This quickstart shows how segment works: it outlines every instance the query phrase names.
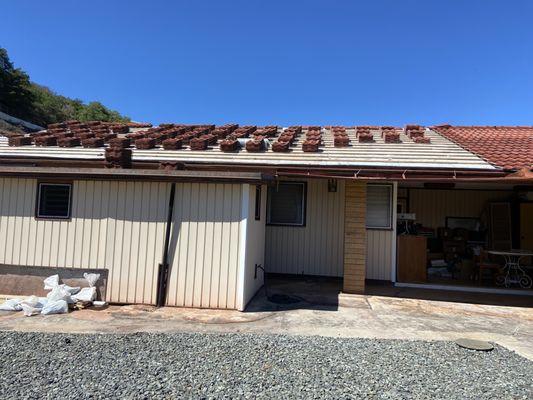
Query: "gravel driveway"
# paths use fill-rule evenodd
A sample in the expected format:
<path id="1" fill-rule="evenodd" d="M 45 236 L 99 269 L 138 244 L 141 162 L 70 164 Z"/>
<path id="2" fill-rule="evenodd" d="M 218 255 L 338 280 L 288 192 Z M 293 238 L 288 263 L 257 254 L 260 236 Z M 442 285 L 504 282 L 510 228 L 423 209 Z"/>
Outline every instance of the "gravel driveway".
<path id="1" fill-rule="evenodd" d="M 86 335 L 0 332 L 0 399 L 45 398 L 61 399 L 112 398 L 290 398 L 462 399 L 533 399 L 533 362 L 500 347 L 489 353 L 468 351 L 448 342 L 426 342 L 239 334 L 154 334 L 144 333 L 121 335 Z"/>

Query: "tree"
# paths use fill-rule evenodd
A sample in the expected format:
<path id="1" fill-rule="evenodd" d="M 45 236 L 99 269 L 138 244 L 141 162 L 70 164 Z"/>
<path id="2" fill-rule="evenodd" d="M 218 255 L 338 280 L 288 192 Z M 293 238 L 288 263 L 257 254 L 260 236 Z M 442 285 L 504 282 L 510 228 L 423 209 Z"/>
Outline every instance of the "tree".
<path id="1" fill-rule="evenodd" d="M 82 108 L 77 115 L 77 119 L 81 121 L 89 121 L 93 120 L 104 121 L 122 121 L 127 120 L 117 112 L 107 108 L 99 102 L 91 102 Z"/>
<path id="2" fill-rule="evenodd" d="M 129 121 L 128 117 L 123 116 L 116 111 L 109 109 L 99 102 L 91 102 L 85 105 L 80 99 L 73 99 L 57 94 L 47 87 L 31 82 L 29 76 L 20 69 L 15 69 L 5 49 L 0 48 L 0 110 L 14 116 L 42 126 L 52 123 L 75 119 L 82 121 L 96 120 L 109 121 Z"/>
<path id="3" fill-rule="evenodd" d="M 31 90 L 31 83 L 27 74 L 23 71 L 19 69 L 15 69 L 9 58 L 6 50 L 0 47 L 0 109 L 7 113 L 12 113 L 21 118 L 32 118 L 32 113 L 33 103 L 35 99 Z"/>

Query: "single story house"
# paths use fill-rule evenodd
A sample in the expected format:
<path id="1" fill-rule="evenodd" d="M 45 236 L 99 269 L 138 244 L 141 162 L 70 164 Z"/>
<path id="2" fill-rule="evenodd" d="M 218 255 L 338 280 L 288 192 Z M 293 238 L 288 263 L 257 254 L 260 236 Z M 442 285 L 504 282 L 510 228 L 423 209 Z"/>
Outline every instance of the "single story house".
<path id="1" fill-rule="evenodd" d="M 0 271 L 26 276 L 44 266 L 73 270 L 95 269 L 105 271 L 105 287 L 100 296 L 110 302 L 243 310 L 263 284 L 265 273 L 341 277 L 345 293 L 364 293 L 366 283 L 374 281 L 398 284 L 498 289 L 477 264 L 485 249 L 533 249 L 533 127 L 462 127 L 445 125 L 430 127 L 411 125 L 402 128 L 373 126 L 345 127 L 258 127 L 237 125 L 129 124 L 68 121 L 30 135 L 0 138 Z M 527 286 L 520 288 L 505 284 L 507 288 L 529 292 Z M 11 289 L 0 284 L 0 293 Z"/>

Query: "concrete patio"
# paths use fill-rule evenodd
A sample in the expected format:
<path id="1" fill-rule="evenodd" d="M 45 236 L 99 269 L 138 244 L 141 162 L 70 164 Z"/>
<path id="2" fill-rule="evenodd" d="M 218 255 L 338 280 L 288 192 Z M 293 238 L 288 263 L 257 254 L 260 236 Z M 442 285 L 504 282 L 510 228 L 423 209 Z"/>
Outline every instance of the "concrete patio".
<path id="1" fill-rule="evenodd" d="M 138 305 L 110 306 L 104 309 L 95 308 L 72 312 L 67 315 L 58 315 L 26 317 L 20 312 L 0 312 L 0 330 L 9 330 L 76 333 L 180 332 L 202 332 L 225 333 L 233 332 L 364 338 L 428 340 L 452 340 L 462 337 L 492 341 L 533 360 L 533 300 L 526 296 L 504 296 L 425 290 L 404 289 L 382 286 L 371 286 L 366 295 L 348 295 L 339 293 L 340 282 L 335 280 L 270 278 L 267 283 L 269 299 L 297 301 L 289 304 L 281 304 L 270 301 L 263 288 L 249 305 L 246 312 L 201 309 L 165 308 Z M 452 301 L 442 301 L 445 297 Z"/>

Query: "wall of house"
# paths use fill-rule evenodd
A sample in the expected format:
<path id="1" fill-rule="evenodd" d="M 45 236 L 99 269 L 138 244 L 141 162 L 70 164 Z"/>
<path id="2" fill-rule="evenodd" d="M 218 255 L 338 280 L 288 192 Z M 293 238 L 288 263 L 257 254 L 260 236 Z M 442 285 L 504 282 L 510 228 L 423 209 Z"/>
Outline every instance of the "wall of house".
<path id="1" fill-rule="evenodd" d="M 376 280 L 391 280 L 391 276 L 393 257 L 395 250 L 395 246 L 396 234 L 391 230 L 383 230 L 367 229 L 367 240 L 366 247 L 367 251 L 366 266 L 366 278 Z"/>
<path id="2" fill-rule="evenodd" d="M 243 276 L 243 293 L 242 308 L 244 308 L 263 285 L 264 283 L 264 272 L 260 269 L 256 270 L 255 265 L 264 266 L 265 246 L 266 201 L 267 193 L 266 186 L 262 185 L 261 193 L 260 220 L 255 220 L 255 200 L 256 194 L 255 185 L 249 185 L 249 194 L 247 199 L 243 199 L 243 201 L 248 201 L 247 215 L 248 215 L 246 226 L 245 258 Z"/>
<path id="3" fill-rule="evenodd" d="M 416 220 L 424 226 L 435 228 L 445 226 L 445 220 L 447 216 L 462 217 L 480 217 L 487 203 L 491 201 L 499 201 L 509 198 L 511 192 L 507 191 L 487 190 L 448 190 L 412 189 L 409 189 L 409 212 L 416 213 Z"/>
<path id="4" fill-rule="evenodd" d="M 328 192 L 328 183 L 326 179 L 309 179 L 307 183 L 307 196 L 306 223 L 304 227 L 290 226 L 266 226 L 266 235 L 265 264 L 267 272 L 272 273 L 298 274 L 343 277 L 343 266 L 345 185 L 344 181 L 338 181 L 337 192 Z"/>
<path id="5" fill-rule="evenodd" d="M 306 227 L 292 227 L 266 226 L 266 244 L 265 261 L 268 272 L 342 277 L 344 273 L 343 265 L 345 217 L 345 191 L 346 183 L 338 180 L 337 193 L 328 193 L 327 180 L 308 180 Z M 395 202 L 393 208 L 393 223 L 394 229 L 390 230 L 367 229 L 365 235 L 366 261 L 366 279 L 391 280 L 392 269 L 395 262 Z M 396 188 L 392 198 L 396 199 Z"/>
<path id="6" fill-rule="evenodd" d="M 395 270 L 396 258 L 396 225 L 397 217 L 396 213 L 397 191 L 397 184 L 395 181 L 393 184 L 392 203 L 392 229 L 367 229 L 366 234 L 367 241 L 366 244 L 366 279 L 381 280 L 389 281 L 393 279 L 393 270 Z"/>
<path id="7" fill-rule="evenodd" d="M 171 236 L 170 259 L 171 264 L 167 305 L 189 307 L 208 308 L 243 309 L 263 284 L 263 274 L 260 269 L 255 276 L 255 264 L 264 265 L 266 202 L 266 186 L 262 187 L 260 220 L 255 220 L 255 185 L 243 184 L 210 184 L 193 183 L 176 185 L 176 189 L 173 224 Z"/>
<path id="8" fill-rule="evenodd" d="M 68 220 L 47 220 L 34 218 L 38 183 L 36 179 L 0 178 L 0 264 L 90 269 L 106 269 L 108 273 L 105 300 L 112 302 L 156 304 L 158 266 L 162 259 L 171 183 L 150 182 L 86 181 L 74 181 L 72 189 L 72 218 Z M 241 309 L 262 284 L 262 273 L 255 280 L 253 274 L 255 264 L 263 264 L 266 191 L 263 200 L 261 221 L 255 221 L 255 186 L 238 184 L 177 183 L 169 253 L 170 272 L 167 304 L 175 306 Z"/>
<path id="9" fill-rule="evenodd" d="M 157 279 L 157 265 L 161 262 L 167 209 L 169 184 L 164 183 L 144 182 L 92 181 L 73 181 L 71 220 L 44 220 L 35 218 L 37 183 L 36 179 L 0 178 L 0 263 L 17 265 L 109 269 L 106 301 L 132 303 L 155 303 Z"/>
<path id="10" fill-rule="evenodd" d="M 174 216 L 169 258 L 171 267 L 167 300 L 167 305 L 189 307 L 234 309 L 239 307 L 238 285 L 240 254 L 240 245 L 246 230 L 241 227 L 243 220 L 243 190 L 250 185 L 229 184 L 186 183 L 176 185 Z"/>

